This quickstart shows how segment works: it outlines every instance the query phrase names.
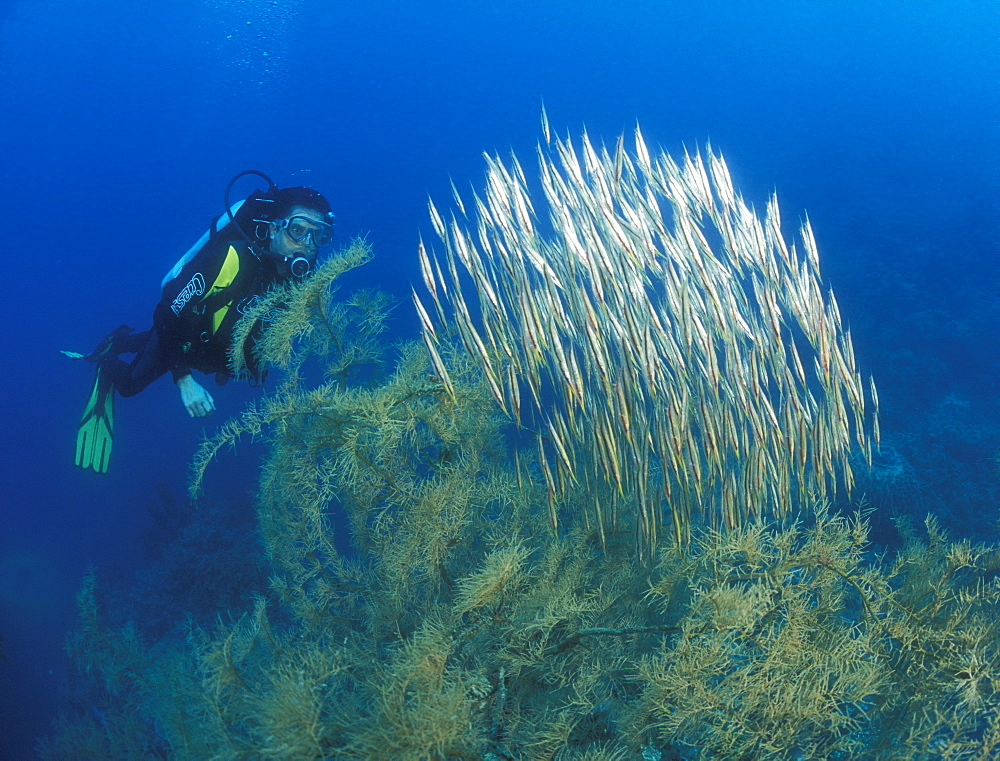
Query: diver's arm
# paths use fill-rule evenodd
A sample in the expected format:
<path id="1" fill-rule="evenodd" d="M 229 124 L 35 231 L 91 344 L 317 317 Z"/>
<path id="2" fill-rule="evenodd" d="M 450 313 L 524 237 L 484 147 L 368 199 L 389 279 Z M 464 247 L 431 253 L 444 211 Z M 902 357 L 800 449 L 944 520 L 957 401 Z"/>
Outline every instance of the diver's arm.
<path id="1" fill-rule="evenodd" d="M 191 417 L 208 417 L 216 410 L 213 398 L 201 384 L 194 380 L 191 374 L 187 373 L 176 378 L 175 383 L 180 391 L 182 402 Z"/>

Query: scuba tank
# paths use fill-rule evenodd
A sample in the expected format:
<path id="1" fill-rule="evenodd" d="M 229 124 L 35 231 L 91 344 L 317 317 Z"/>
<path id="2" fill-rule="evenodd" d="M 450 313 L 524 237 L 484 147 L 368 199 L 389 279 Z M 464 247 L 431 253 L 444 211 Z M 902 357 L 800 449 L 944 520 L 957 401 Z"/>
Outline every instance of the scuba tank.
<path id="1" fill-rule="evenodd" d="M 161 283 L 161 287 L 165 287 L 167 283 L 179 276 L 185 266 L 201 252 L 208 244 L 212 240 L 223 234 L 229 236 L 242 237 L 231 220 L 230 216 L 237 220 L 237 215 L 245 220 L 247 216 L 258 216 L 254 214 L 247 214 L 249 207 L 259 200 L 256 193 L 252 193 L 248 198 L 237 202 L 227 209 L 227 212 L 215 218 L 211 226 L 203 234 L 187 251 L 164 277 Z"/>

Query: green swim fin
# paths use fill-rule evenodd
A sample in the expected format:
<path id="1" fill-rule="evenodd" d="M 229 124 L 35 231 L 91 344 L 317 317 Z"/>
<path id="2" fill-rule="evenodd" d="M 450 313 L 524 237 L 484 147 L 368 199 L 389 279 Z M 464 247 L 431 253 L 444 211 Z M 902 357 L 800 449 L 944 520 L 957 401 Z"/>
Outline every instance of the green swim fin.
<path id="1" fill-rule="evenodd" d="M 92 468 L 96 473 L 107 473 L 113 442 L 113 414 L 114 386 L 108 378 L 106 370 L 98 364 L 95 374 L 94 384 L 78 428 L 76 447 L 75 464 L 84 469 Z"/>

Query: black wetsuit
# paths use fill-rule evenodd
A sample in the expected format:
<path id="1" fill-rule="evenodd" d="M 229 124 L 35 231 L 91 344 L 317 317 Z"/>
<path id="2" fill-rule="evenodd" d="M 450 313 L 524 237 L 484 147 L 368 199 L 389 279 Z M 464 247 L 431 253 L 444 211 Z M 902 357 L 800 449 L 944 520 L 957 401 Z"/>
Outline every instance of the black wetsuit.
<path id="1" fill-rule="evenodd" d="M 195 370 L 215 374 L 220 385 L 232 377 L 229 367 L 228 354 L 235 324 L 247 308 L 273 285 L 282 279 L 273 261 L 266 256 L 258 257 L 244 241 L 211 241 L 172 278 L 164 286 L 161 298 L 154 311 L 152 328 L 142 333 L 115 336 L 110 349 L 100 361 L 118 393 L 125 397 L 135 395 L 169 370 L 175 381 Z M 253 380 L 260 380 L 260 369 L 252 354 L 253 343 L 262 327 L 258 322 L 244 348 L 246 365 Z M 117 354 L 136 354 L 130 364 L 120 360 Z"/>

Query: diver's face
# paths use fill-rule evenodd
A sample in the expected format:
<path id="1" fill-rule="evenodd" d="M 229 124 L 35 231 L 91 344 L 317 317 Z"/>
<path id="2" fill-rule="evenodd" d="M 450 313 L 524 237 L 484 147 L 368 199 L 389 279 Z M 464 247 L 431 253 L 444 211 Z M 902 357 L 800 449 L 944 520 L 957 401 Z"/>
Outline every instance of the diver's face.
<path id="1" fill-rule="evenodd" d="M 290 235 L 287 228 L 283 229 L 272 223 L 270 227 L 270 251 L 276 255 L 289 258 L 304 257 L 311 259 L 315 259 L 319 247 L 317 243 L 318 234 L 308 234 L 297 241 Z M 298 218 L 304 218 L 307 224 L 313 221 L 317 230 L 325 227 L 329 228 L 328 222 L 315 210 L 300 206 L 295 206 L 287 213 L 287 219 Z"/>

